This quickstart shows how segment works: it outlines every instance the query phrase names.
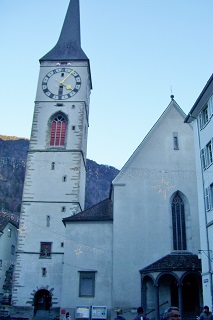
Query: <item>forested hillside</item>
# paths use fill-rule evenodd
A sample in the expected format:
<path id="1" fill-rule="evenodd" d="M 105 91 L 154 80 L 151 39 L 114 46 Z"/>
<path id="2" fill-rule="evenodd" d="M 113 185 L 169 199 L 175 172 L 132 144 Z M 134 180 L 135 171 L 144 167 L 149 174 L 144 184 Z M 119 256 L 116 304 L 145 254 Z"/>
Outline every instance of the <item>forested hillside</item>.
<path id="1" fill-rule="evenodd" d="M 22 193 L 23 189 L 24 178 L 26 165 L 27 153 L 29 145 L 29 140 L 15 137 L 1 136 L 0 134 L 0 211 L 16 212 L 20 211 Z M 109 196 L 110 186 L 112 181 L 119 172 L 116 168 L 106 165 L 99 165 L 94 161 L 87 159 L 86 191 L 85 208 L 88 208 Z"/>

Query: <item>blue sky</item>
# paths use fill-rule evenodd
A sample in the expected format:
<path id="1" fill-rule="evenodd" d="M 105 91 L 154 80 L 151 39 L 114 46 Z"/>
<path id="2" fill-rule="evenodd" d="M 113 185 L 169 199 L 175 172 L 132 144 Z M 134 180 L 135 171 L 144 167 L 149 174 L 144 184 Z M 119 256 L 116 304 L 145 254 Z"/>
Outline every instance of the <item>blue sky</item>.
<path id="1" fill-rule="evenodd" d="M 171 88 L 177 102 L 186 114 L 188 113 L 212 73 L 213 51 L 213 43 L 212 39 L 213 27 L 212 20 L 213 0 L 80 0 L 81 20 L 81 39 L 82 47 L 90 60 L 93 85 L 90 107 L 90 123 L 88 139 L 88 158 L 102 164 L 110 165 L 120 169 L 125 163 L 166 108 L 170 102 Z M 0 121 L 0 134 L 30 138 L 35 96 L 39 71 L 39 59 L 51 49 L 57 42 L 68 6 L 69 0 L 0 0 L 0 9 L 1 48 L 0 52 L 1 68 L 0 90 L 1 94 Z"/>

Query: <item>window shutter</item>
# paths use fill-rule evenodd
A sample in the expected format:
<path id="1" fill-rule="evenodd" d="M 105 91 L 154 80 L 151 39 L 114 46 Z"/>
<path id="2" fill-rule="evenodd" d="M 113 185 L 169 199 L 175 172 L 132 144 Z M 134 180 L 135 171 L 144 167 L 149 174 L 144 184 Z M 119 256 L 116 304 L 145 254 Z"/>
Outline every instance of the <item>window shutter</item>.
<path id="1" fill-rule="evenodd" d="M 199 121 L 200 131 L 203 127 L 202 114 L 202 113 L 201 111 L 198 117 L 199 119 Z"/>
<path id="2" fill-rule="evenodd" d="M 208 103 L 209 117 L 211 117 L 213 113 L 213 94 L 209 99 Z"/>
<path id="3" fill-rule="evenodd" d="M 205 200 L 206 210 L 209 211 L 210 209 L 210 192 L 209 187 L 205 189 Z"/>
<path id="4" fill-rule="evenodd" d="M 201 159 L 201 163 L 202 169 L 205 169 L 206 167 L 206 152 L 204 147 L 202 150 L 201 148 L 200 155 Z"/>

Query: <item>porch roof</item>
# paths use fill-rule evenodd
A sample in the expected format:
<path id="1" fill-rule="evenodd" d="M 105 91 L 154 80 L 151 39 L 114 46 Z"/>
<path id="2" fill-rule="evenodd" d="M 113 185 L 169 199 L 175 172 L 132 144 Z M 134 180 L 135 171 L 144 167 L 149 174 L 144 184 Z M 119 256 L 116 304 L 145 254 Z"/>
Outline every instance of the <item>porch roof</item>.
<path id="1" fill-rule="evenodd" d="M 175 271 L 180 271 L 182 270 L 187 271 L 185 270 L 201 271 L 201 261 L 202 260 L 198 259 L 198 256 L 189 252 L 190 253 L 186 253 L 180 252 L 182 253 L 171 253 L 158 260 L 144 268 L 139 271 L 143 274 L 152 272 Z"/>

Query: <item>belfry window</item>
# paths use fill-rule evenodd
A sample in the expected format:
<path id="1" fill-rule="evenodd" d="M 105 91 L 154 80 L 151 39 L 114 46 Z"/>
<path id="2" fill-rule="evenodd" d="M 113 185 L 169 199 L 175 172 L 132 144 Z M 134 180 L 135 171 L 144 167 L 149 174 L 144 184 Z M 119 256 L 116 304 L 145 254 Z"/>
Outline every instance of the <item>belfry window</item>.
<path id="1" fill-rule="evenodd" d="M 64 146 L 65 144 L 66 126 L 66 122 L 64 117 L 60 115 L 57 115 L 53 120 L 51 128 L 50 145 L 51 146 Z"/>
<path id="2" fill-rule="evenodd" d="M 186 235 L 185 216 L 185 212 L 183 199 L 180 197 L 179 192 L 177 192 L 174 197 L 172 203 L 172 219 L 173 239 L 173 250 L 186 250 Z"/>

